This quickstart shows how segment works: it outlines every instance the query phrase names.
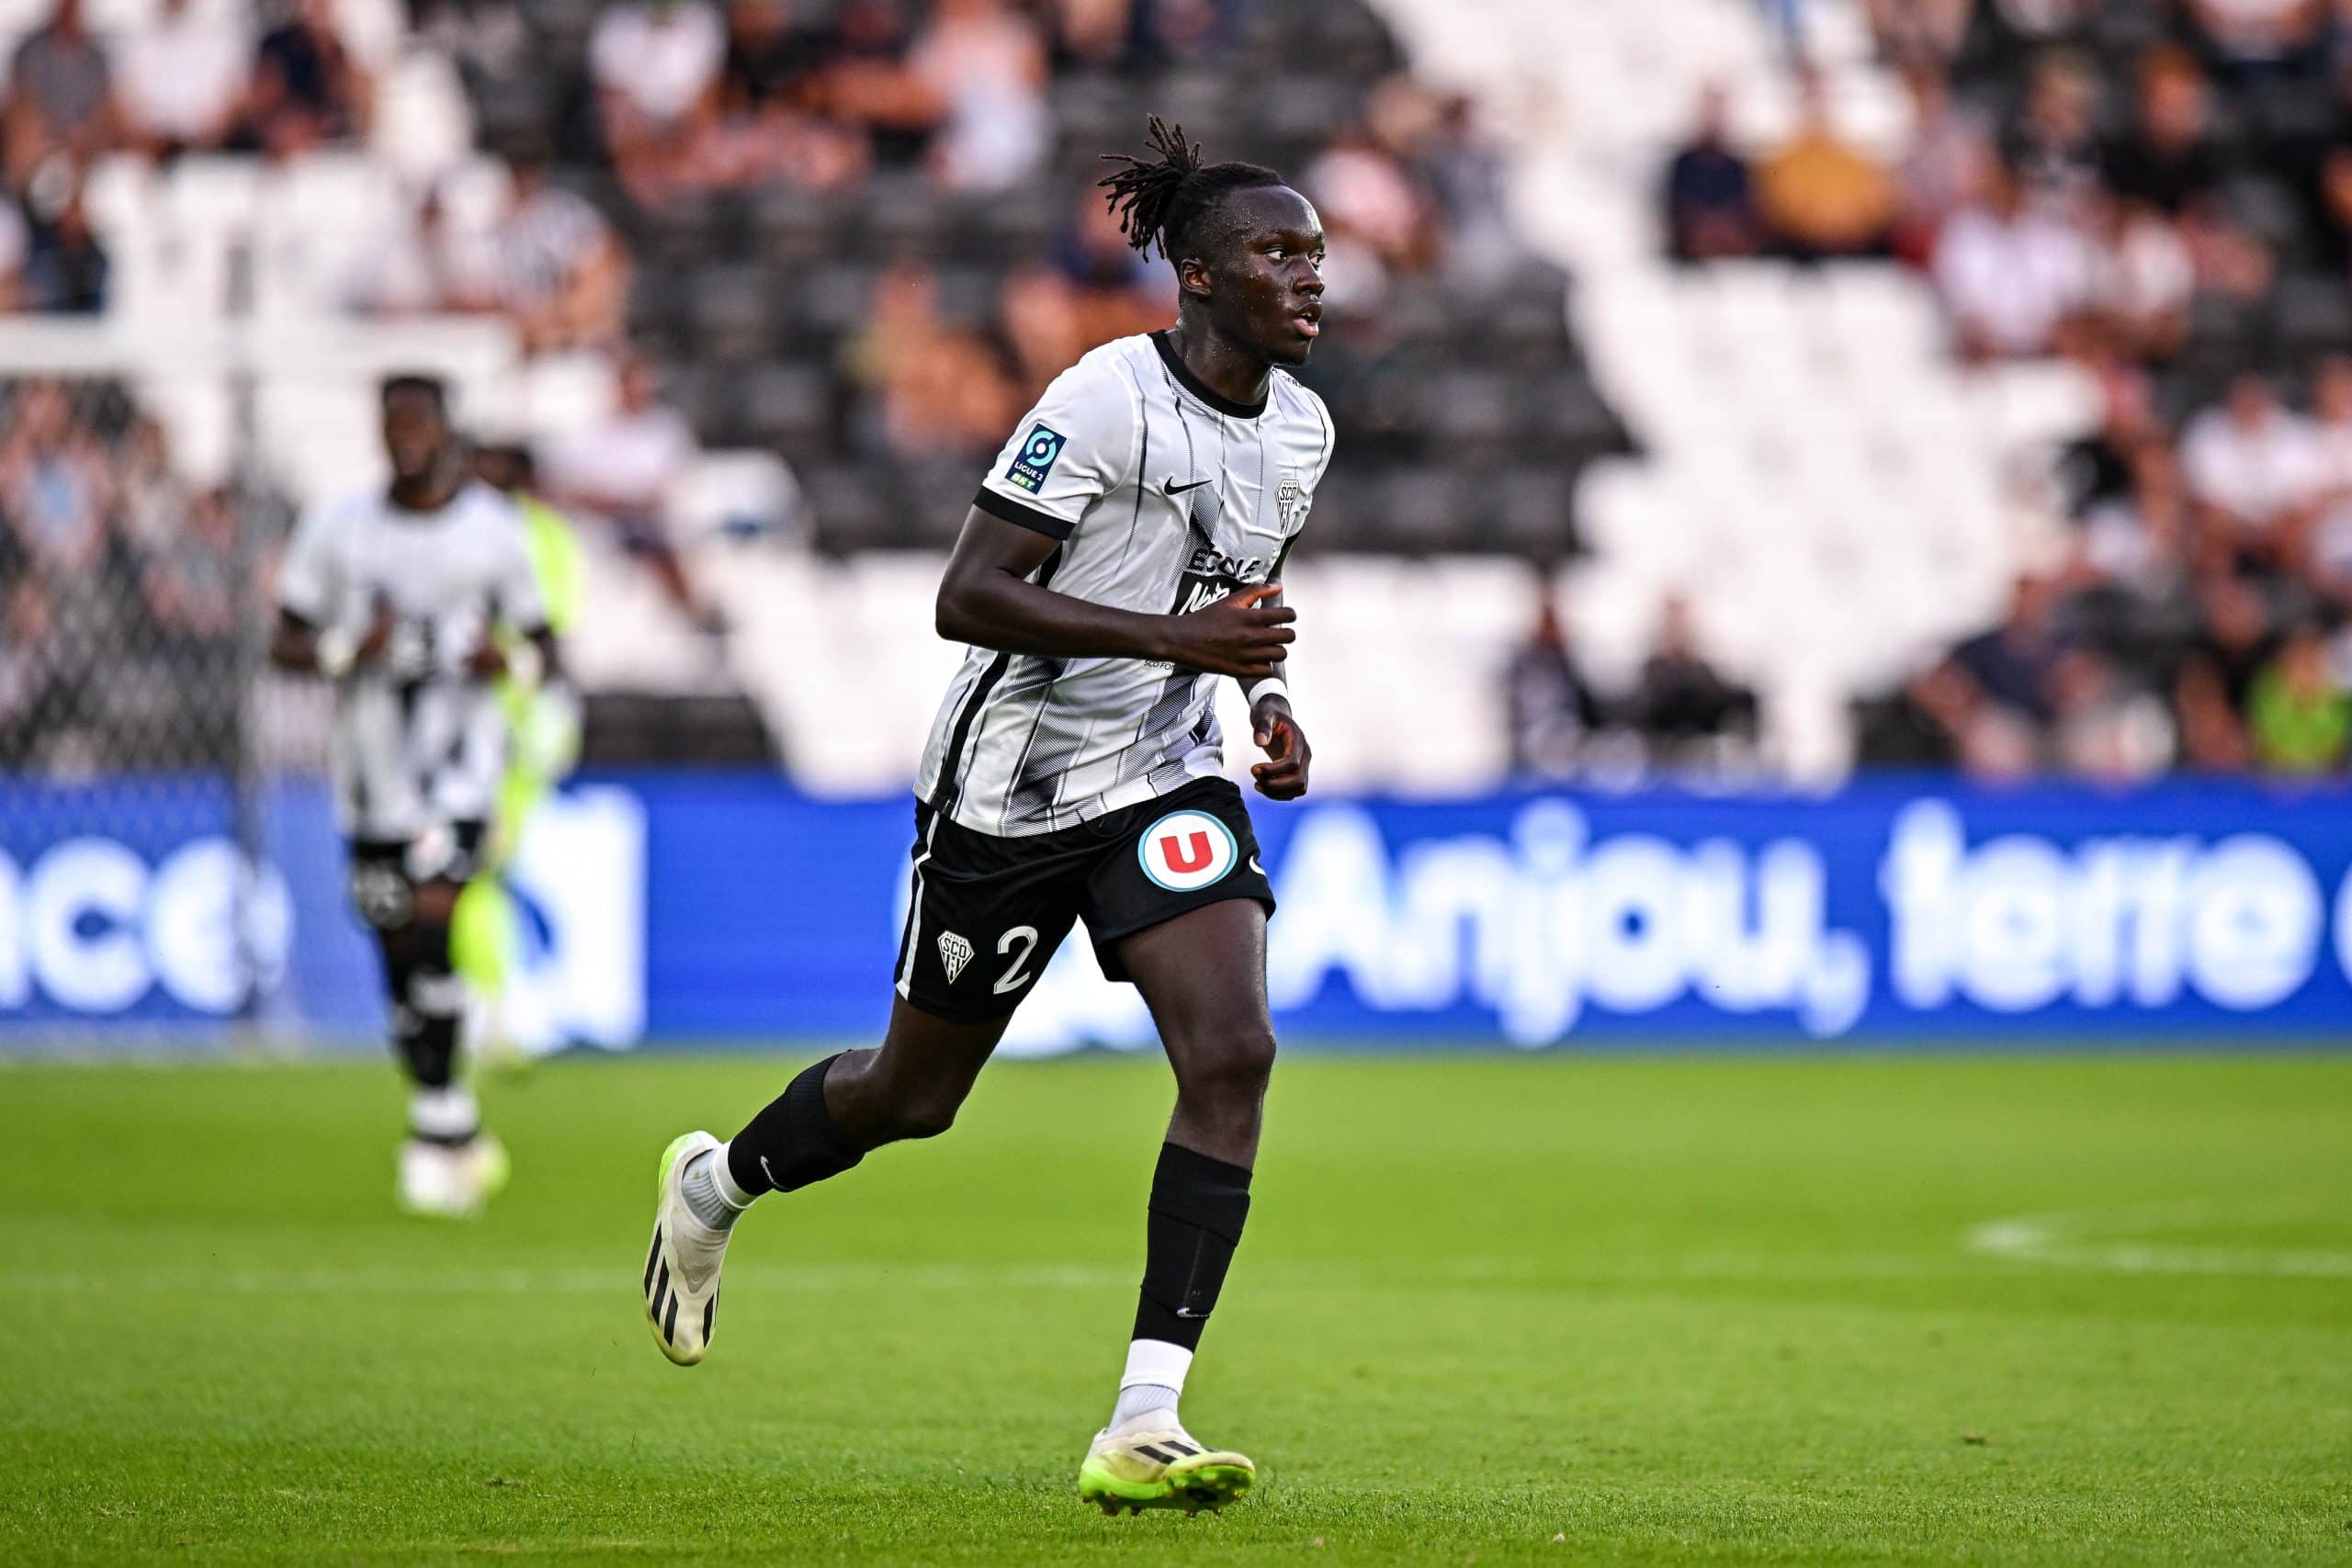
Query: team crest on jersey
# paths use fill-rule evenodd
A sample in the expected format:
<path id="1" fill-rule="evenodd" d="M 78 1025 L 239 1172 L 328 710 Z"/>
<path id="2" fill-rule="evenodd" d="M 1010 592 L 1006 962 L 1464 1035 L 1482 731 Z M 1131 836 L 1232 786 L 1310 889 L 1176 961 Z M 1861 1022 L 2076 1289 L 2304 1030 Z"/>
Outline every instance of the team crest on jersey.
<path id="1" fill-rule="evenodd" d="M 1036 424 L 1007 469 L 1006 479 L 1014 486 L 1033 494 L 1039 491 L 1066 444 L 1066 436 L 1041 423 Z"/>
<path id="2" fill-rule="evenodd" d="M 1285 530 L 1295 529 L 1311 502 L 1311 497 L 1305 489 L 1301 473 L 1295 469 L 1287 469 L 1283 472 L 1275 495 L 1277 513 Z"/>
<path id="3" fill-rule="evenodd" d="M 937 947 L 948 983 L 954 985 L 976 951 L 967 938 L 952 931 L 943 931 L 937 940 Z"/>
<path id="4" fill-rule="evenodd" d="M 1170 891 L 1187 892 L 1211 886 L 1228 874 L 1238 863 L 1238 848 L 1232 830 L 1217 818 L 1199 811 L 1185 810 L 1169 814 L 1146 829 L 1137 852 L 1145 874 L 1156 885 Z"/>

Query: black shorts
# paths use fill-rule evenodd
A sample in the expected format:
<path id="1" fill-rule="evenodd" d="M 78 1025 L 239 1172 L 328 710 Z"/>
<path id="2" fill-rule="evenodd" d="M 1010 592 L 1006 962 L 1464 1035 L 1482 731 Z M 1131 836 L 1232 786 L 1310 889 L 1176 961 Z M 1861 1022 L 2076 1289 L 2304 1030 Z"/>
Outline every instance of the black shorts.
<path id="1" fill-rule="evenodd" d="M 1039 835 L 1006 837 L 977 832 L 919 805 L 910 907 L 896 972 L 899 994 L 925 1012 L 956 1021 L 989 1021 L 1012 1014 L 1078 919 L 1083 917 L 1104 975 L 1116 981 L 1127 978 L 1115 949 L 1125 938 L 1202 906 L 1236 898 L 1255 899 L 1271 914 L 1275 904 L 1240 791 L 1227 780 L 1207 777 L 1164 795 L 1069 829 Z"/>
<path id="2" fill-rule="evenodd" d="M 468 883 L 479 873 L 487 824 L 474 821 L 442 825 L 407 840 L 356 839 L 349 841 L 349 893 L 354 908 L 365 923 L 379 931 L 396 930 L 407 924 L 413 914 L 416 888 L 432 882 Z"/>

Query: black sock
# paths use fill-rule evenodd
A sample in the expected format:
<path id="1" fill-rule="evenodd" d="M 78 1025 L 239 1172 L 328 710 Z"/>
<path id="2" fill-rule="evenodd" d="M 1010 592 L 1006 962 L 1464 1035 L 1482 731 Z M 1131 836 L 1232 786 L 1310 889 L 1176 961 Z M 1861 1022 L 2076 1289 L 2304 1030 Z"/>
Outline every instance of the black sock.
<path id="1" fill-rule="evenodd" d="M 788 1191 L 836 1176 L 859 1163 L 863 1152 L 853 1147 L 838 1129 L 825 1103 L 823 1081 L 838 1054 L 807 1068 L 729 1141 L 727 1150 L 729 1177 L 743 1192 L 755 1195 L 771 1190 Z"/>
<path id="2" fill-rule="evenodd" d="M 1246 1220 L 1251 1171 L 1171 1144 L 1163 1145 L 1154 1176 L 1148 1212 L 1147 1261 L 1133 1337 L 1165 1341 L 1195 1350 L 1207 1319 L 1216 1303 Z"/>
<path id="3" fill-rule="evenodd" d="M 466 1000 L 464 983 L 451 967 L 447 927 L 409 927 L 385 942 L 385 957 L 391 1008 L 393 1044 L 413 1086 L 427 1090 L 447 1089 L 453 1084 Z M 411 1132 L 422 1141 L 460 1145 L 472 1140 L 478 1128 Z"/>

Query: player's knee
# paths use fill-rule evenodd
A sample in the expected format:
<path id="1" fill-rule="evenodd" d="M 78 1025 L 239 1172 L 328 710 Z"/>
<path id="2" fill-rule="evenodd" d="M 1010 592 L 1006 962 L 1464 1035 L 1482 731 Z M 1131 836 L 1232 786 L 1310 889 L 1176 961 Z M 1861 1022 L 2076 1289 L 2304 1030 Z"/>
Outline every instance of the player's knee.
<path id="1" fill-rule="evenodd" d="M 959 1107 L 958 1101 L 941 1096 L 933 1095 L 917 1099 L 895 1108 L 894 1125 L 898 1137 L 904 1139 L 921 1139 L 939 1136 L 952 1128 Z"/>
<path id="2" fill-rule="evenodd" d="M 1277 1046 L 1270 1023 L 1261 1019 L 1227 1023 L 1209 1037 L 1196 1041 L 1182 1053 L 1190 1066 L 1180 1076 L 1180 1090 L 1190 1098 L 1220 1105 L 1256 1104 L 1262 1097 L 1273 1066 Z"/>

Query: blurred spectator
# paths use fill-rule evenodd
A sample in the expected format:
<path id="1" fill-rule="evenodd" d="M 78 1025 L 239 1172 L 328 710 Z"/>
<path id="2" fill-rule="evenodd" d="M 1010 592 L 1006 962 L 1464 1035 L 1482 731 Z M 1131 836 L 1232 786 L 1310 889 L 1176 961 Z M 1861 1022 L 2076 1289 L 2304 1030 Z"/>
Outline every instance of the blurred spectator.
<path id="1" fill-rule="evenodd" d="M 2046 724 L 2053 716 L 2052 677 L 2065 646 L 2058 623 L 2056 585 L 2047 579 L 2029 574 L 2018 577 L 2000 623 L 1959 643 L 1951 652 L 1951 662 L 1968 676 L 1987 701 L 2030 728 Z"/>
<path id="2" fill-rule="evenodd" d="M 609 5 L 600 10 L 590 44 L 589 60 L 593 77 L 607 116 L 607 132 L 616 140 L 671 128 L 702 110 L 712 97 L 727 51 L 728 31 L 715 7 L 699 0 L 651 0 L 648 3 Z"/>
<path id="3" fill-rule="evenodd" d="M 863 130 L 870 138 L 876 161 L 895 167 L 920 164 L 946 108 L 931 82 L 911 67 L 908 58 L 910 44 L 908 17 L 899 0 L 842 0 L 825 63 L 811 78 L 811 104 L 818 111 L 840 122 Z"/>
<path id="4" fill-rule="evenodd" d="M 2270 632 L 2267 609 L 2260 592 L 2246 583 L 2222 575 L 2207 579 L 2200 594 L 2202 629 L 2184 661 L 2174 688 L 2184 757 L 2193 767 L 2223 772 L 2243 771 L 2253 758 L 2244 719 L 2255 679 L 2271 660 L 2278 646 Z"/>
<path id="5" fill-rule="evenodd" d="M 2143 55 L 2138 67 L 2136 116 L 2132 129 L 2110 146 L 2105 158 L 2107 183 L 2118 194 L 2152 204 L 2169 213 L 2179 213 L 2196 198 L 2211 193 L 2220 184 L 2222 165 L 2210 137 L 2209 87 L 2193 56 L 2179 48 L 2158 47 Z"/>
<path id="6" fill-rule="evenodd" d="M 222 10 L 201 16 L 189 0 L 162 0 L 157 14 L 143 26 L 130 30 L 119 43 L 119 97 L 130 134 L 145 151 L 168 157 L 185 152 L 214 149 L 226 141 L 233 128 L 245 86 L 252 49 L 240 13 Z"/>
<path id="7" fill-rule="evenodd" d="M 520 331 L 529 351 L 611 345 L 620 340 L 626 313 L 630 266 L 617 237 L 595 208 L 581 197 L 549 182 L 545 166 L 533 159 L 514 160 L 510 207 L 494 231 L 492 249 L 498 266 L 497 297 Z"/>
<path id="8" fill-rule="evenodd" d="M 2331 502 L 2352 497 L 2352 356 L 2335 355 L 2320 363 L 2312 380 L 2312 417 L 2310 427 L 2316 470 L 2315 489 Z"/>
<path id="9" fill-rule="evenodd" d="M 2302 62 L 2315 45 L 2325 7 L 2321 0 L 2188 0 L 2187 6 L 2212 54 L 2241 73 L 2265 74 Z"/>
<path id="10" fill-rule="evenodd" d="M 2066 512 L 2079 520 L 2101 505 L 2124 498 L 2132 489 L 2133 457 L 2145 446 L 2165 440 L 2165 433 L 2155 419 L 2149 379 L 2136 366 L 2113 361 L 2100 367 L 2101 422 L 2097 430 L 2070 443 L 2061 453 L 2056 476 Z"/>
<path id="11" fill-rule="evenodd" d="M 0 316 L 27 310 L 25 270 L 30 256 L 31 231 L 19 203 L 5 191 L 0 191 Z"/>
<path id="12" fill-rule="evenodd" d="M 1758 204 L 1774 245 L 1784 254 L 1803 260 L 1884 254 L 1896 211 L 1895 187 L 1887 169 L 1839 133 L 1832 122 L 1822 81 L 1809 72 L 1800 77 L 1800 119 L 1793 136 L 1762 161 L 1757 175 Z"/>
<path id="13" fill-rule="evenodd" d="M 94 314 L 104 310 L 111 270 L 110 260 L 91 222 L 78 175 L 64 163 L 52 163 L 39 172 L 28 195 L 28 246 L 21 276 L 21 304 L 28 311 L 66 314 Z"/>
<path id="14" fill-rule="evenodd" d="M 609 521 L 625 550 L 647 562 L 672 603 L 698 627 L 714 633 L 721 628 L 716 611 L 705 605 L 692 585 L 672 536 L 670 518 L 675 492 L 699 457 L 699 443 L 684 417 L 660 401 L 658 373 L 649 362 L 632 355 L 622 362 L 616 378 L 617 405 L 612 415 L 550 454 L 546 465 L 556 501 Z"/>
<path id="15" fill-rule="evenodd" d="M 55 580 L 86 580 L 95 574 L 108 550 L 108 519 L 115 496 L 104 449 L 77 417 L 64 389 L 52 380 L 19 383 L 0 435 L 0 511 L 10 526 L 19 560 Z"/>
<path id="16" fill-rule="evenodd" d="M 490 242 L 458 232 L 450 222 L 438 189 L 426 187 L 412 211 L 401 211 L 361 254 L 344 292 L 348 307 L 360 313 L 393 317 L 434 313 L 480 313 L 500 308 L 502 262 Z"/>
<path id="17" fill-rule="evenodd" d="M 256 51 L 241 127 L 233 144 L 284 156 L 363 135 L 370 122 L 374 85 L 350 56 L 335 26 L 332 0 L 296 0 L 288 15 L 262 37 Z"/>
<path id="18" fill-rule="evenodd" d="M 2101 189 L 2102 171 L 2097 120 L 2101 86 L 2094 66 L 2085 58 L 2070 52 L 2054 52 L 2037 60 L 2032 68 L 2022 109 L 2004 133 L 2000 151 L 2016 175 L 2027 201 L 2052 204 L 2063 211 L 2076 209 Z"/>
<path id="19" fill-rule="evenodd" d="M 1989 138 L 1973 114 L 1957 106 L 1942 75 L 1929 67 L 1916 64 L 1904 73 L 1914 112 L 1915 130 L 1911 143 L 1896 172 L 1901 206 L 1894 248 L 1902 258 L 1917 264 L 1932 256 L 1935 241 L 1945 217 L 1980 187 L 1983 173 L 1994 156 Z"/>
<path id="20" fill-rule="evenodd" d="M 1162 263 L 1144 257 L 1128 243 L 1116 216 L 1091 189 L 1079 197 L 1070 220 L 1055 241 L 1044 267 L 1018 271 L 1006 282 L 1001 312 L 1024 390 L 1034 394 L 1088 349 L 1113 338 L 1154 330 L 1166 324 L 1172 311 L 1172 279 Z"/>
<path id="21" fill-rule="evenodd" d="M 1572 654 L 1553 595 L 1546 592 L 1540 602 L 1537 620 L 1526 643 L 1512 656 L 1505 673 L 1505 699 L 1509 716 L 1512 771 L 1517 774 L 1564 778 L 1578 769 L 1589 739 L 1604 724 L 1604 706 Z"/>
<path id="22" fill-rule="evenodd" d="M 2222 303 L 2246 309 L 2259 307 L 2268 299 L 2275 275 L 2275 263 L 2268 248 L 2259 237 L 2235 220 L 2218 197 L 2205 196 L 2193 199 L 2180 215 L 2177 230 L 2195 271 L 2199 294 Z"/>
<path id="23" fill-rule="evenodd" d="M 2140 359 L 2167 359 L 2178 351 L 2188 335 L 2198 279 L 2194 258 L 2179 231 L 2159 209 L 2143 201 L 2099 199 L 2096 204 L 2097 220 L 2091 257 L 2090 300 L 2119 346 Z"/>
<path id="24" fill-rule="evenodd" d="M 1867 0 L 1865 8 L 1875 36 L 1887 55 L 1895 62 L 1948 64 L 1959 51 L 1967 33 L 1973 6 L 1973 0 Z M 1797 13 L 1790 0 L 1782 0 L 1792 17 Z"/>
<path id="25" fill-rule="evenodd" d="M 1435 238 L 1425 204 L 1401 161 L 1362 123 L 1343 127 L 1307 169 L 1301 186 L 1316 202 L 1335 252 L 1351 244 L 1368 249 L 1383 273 L 1419 271 L 1434 255 Z M 1344 266 L 1342 278 L 1330 284 L 1334 295 L 1344 294 Z"/>
<path id="26" fill-rule="evenodd" d="M 2266 377 L 2250 373 L 2233 380 L 2225 404 L 2199 415 L 2188 426 L 2182 444 L 2183 466 L 2192 495 L 2210 520 L 2240 547 L 2266 555 L 2276 553 L 2284 542 L 2275 532 L 2295 523 L 2317 500 L 2324 480 L 2320 446 L 2308 423 L 2283 407 Z"/>
<path id="27" fill-rule="evenodd" d="M 2176 455 L 2168 443 L 2151 439 L 2133 450 L 2128 468 L 2128 491 L 2084 512 L 2078 566 L 2096 579 L 2119 586 L 2149 604 L 2166 604 L 2180 591 L 2188 567 L 2191 533 L 2190 509 Z"/>
<path id="28" fill-rule="evenodd" d="M 909 63 L 944 107 L 944 121 L 931 148 L 932 172 L 941 185 L 951 190 L 996 191 L 1014 186 L 1031 174 L 1049 149 L 1052 131 L 1046 98 L 1046 57 L 1034 23 L 1001 0 L 936 0 L 930 25 L 911 51 Z"/>
<path id="29" fill-rule="evenodd" d="M 1496 147 L 1479 125 L 1474 103 L 1467 94 L 1453 94 L 1434 101 L 1430 118 L 1419 123 L 1410 148 L 1410 160 L 1440 210 L 1446 266 L 1452 277 L 1471 286 L 1500 276 L 1521 259 L 1525 250 L 1509 221 L 1504 189 L 1504 164 Z M 1408 77 L 1398 76 L 1375 94 L 1375 118 L 1382 117 L 1385 103 L 1409 98 L 1428 99 Z"/>
<path id="30" fill-rule="evenodd" d="M 872 413 L 880 447 L 894 457 L 916 459 L 943 455 L 978 456 L 994 450 L 1021 410 L 1023 400 L 993 348 L 979 335 L 939 320 L 936 276 L 919 263 L 893 267 L 877 288 L 867 328 L 847 351 L 850 374 L 876 400 Z"/>
<path id="31" fill-rule="evenodd" d="M 1691 756 L 1704 741 L 1754 739 L 1758 710 L 1754 693 L 1723 677 L 1698 649 L 1688 602 L 1677 593 L 1664 600 L 1655 648 L 1641 668 L 1628 706 L 1633 723 L 1650 744 L 1654 756 L 1665 760 Z"/>
<path id="32" fill-rule="evenodd" d="M 141 551 L 140 585 L 147 613 L 167 649 L 182 655 L 226 651 L 243 625 L 245 603 L 236 512 L 226 491 L 210 491 L 194 499 L 178 528 Z"/>
<path id="33" fill-rule="evenodd" d="M 22 189 L 38 168 L 59 157 L 81 163 L 119 143 L 121 121 L 107 55 L 86 28 L 80 0 L 58 0 L 49 20 L 25 36 L 16 50 L 10 67 L 5 110 L 0 110 L 0 137 L 6 148 L 6 165 L 11 186 Z"/>
<path id="34" fill-rule="evenodd" d="M 119 495 L 118 513 L 124 541 L 137 552 L 164 549 L 184 525 L 194 501 L 193 491 L 172 463 L 167 438 L 162 424 L 149 414 L 137 416 L 116 447 L 114 470 Z"/>
<path id="35" fill-rule="evenodd" d="M 2352 732 L 2352 695 L 2330 668 L 2326 644 L 2315 627 L 2303 624 L 2290 631 L 2276 658 L 2254 678 L 2248 698 L 2247 723 L 2256 759 L 2265 772 L 2287 775 L 2314 775 L 2333 772 L 2345 762 Z"/>
<path id="36" fill-rule="evenodd" d="M 2091 279 L 2092 262 L 2079 233 L 2049 214 L 2026 208 L 2011 173 L 1997 165 L 1984 171 L 1983 197 L 1953 216 L 1943 229 L 1933 255 L 1933 275 L 1955 329 L 1962 355 L 1976 359 L 2049 353 L 2061 325 L 2086 301 Z"/>
<path id="37" fill-rule="evenodd" d="M 2110 784 L 2128 784 L 2151 778 L 2170 764 L 2176 745 L 2173 727 L 2164 701 L 2128 683 L 2108 656 L 2088 645 L 2075 645 L 2061 654 L 2051 671 L 2054 717 L 2051 760 L 2066 773 Z"/>
<path id="38" fill-rule="evenodd" d="M 815 74 L 834 50 L 834 35 L 821 27 L 798 21 L 785 0 L 740 0 L 729 8 L 727 51 L 717 90 L 718 114 L 707 118 L 693 154 L 695 181 L 721 188 L 783 182 L 813 189 L 833 189 L 862 175 L 870 161 L 870 146 L 862 131 L 834 123 L 810 109 Z"/>
<path id="39" fill-rule="evenodd" d="M 1702 96 L 1694 132 L 1669 163 L 1665 184 L 1665 225 L 1670 254 L 1679 261 L 1691 262 L 1754 254 L 1760 245 L 1760 227 L 1748 164 L 1728 144 L 1726 100 L 1721 87 L 1710 86 Z"/>

